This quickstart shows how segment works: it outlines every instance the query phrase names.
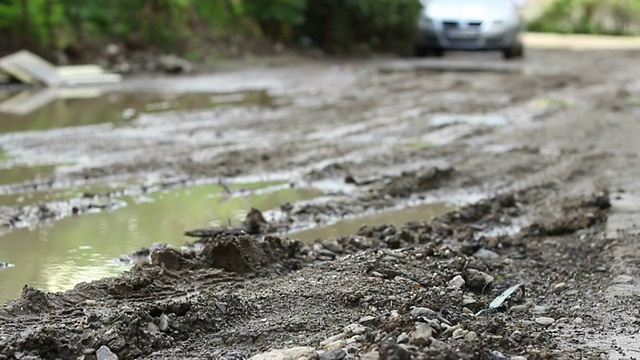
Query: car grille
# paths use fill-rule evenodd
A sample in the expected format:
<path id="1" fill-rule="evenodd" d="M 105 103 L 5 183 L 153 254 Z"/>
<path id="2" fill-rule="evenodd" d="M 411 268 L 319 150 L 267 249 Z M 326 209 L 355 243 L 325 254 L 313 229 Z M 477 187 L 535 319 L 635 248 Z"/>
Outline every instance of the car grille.
<path id="1" fill-rule="evenodd" d="M 443 21 L 443 28 L 445 37 L 451 46 L 464 48 L 475 47 L 480 36 L 480 28 L 483 22 L 479 21 L 467 21 L 463 22 L 459 21 Z"/>
<path id="2" fill-rule="evenodd" d="M 478 30 L 482 24 L 482 21 L 470 21 L 466 22 L 452 21 L 444 21 L 443 24 L 444 29 L 447 30 L 459 29 Z"/>

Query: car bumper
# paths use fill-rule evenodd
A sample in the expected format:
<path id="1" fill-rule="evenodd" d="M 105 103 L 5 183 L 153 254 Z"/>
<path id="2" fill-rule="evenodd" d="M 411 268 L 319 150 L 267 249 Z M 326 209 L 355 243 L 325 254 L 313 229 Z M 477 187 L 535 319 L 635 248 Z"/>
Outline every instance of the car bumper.
<path id="1" fill-rule="evenodd" d="M 450 34 L 442 30 L 420 29 L 417 46 L 448 50 L 500 50 L 510 48 L 518 38 L 519 32 L 516 28 L 501 32 L 481 32 L 466 34 L 463 36 Z"/>

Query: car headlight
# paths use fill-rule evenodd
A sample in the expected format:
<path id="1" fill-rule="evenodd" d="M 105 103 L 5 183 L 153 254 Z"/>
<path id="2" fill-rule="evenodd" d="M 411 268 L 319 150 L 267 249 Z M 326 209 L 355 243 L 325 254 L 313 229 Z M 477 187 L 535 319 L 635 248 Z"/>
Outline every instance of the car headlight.
<path id="1" fill-rule="evenodd" d="M 494 20 L 492 24 L 490 30 L 492 32 L 503 32 L 507 30 L 507 25 L 504 21 L 500 20 Z"/>

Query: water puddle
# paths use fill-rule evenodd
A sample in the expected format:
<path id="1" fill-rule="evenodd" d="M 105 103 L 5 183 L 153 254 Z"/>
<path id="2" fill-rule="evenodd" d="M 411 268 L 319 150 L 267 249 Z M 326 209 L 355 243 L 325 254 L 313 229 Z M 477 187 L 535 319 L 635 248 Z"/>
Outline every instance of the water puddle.
<path id="1" fill-rule="evenodd" d="M 488 114 L 438 114 L 430 117 L 429 122 L 433 127 L 440 127 L 449 125 L 460 124 L 480 125 L 491 126 L 502 126 L 508 124 L 507 120 L 504 116 Z"/>
<path id="2" fill-rule="evenodd" d="M 318 190 L 306 189 L 294 189 L 281 186 L 262 188 L 266 184 L 234 184 L 235 189 L 247 189 L 244 196 L 225 197 L 222 186 L 213 184 L 124 198 L 130 205 L 116 211 L 99 213 L 64 219 L 48 226 L 42 225 L 33 230 L 19 229 L 0 237 L 0 260 L 16 266 L 0 270 L 0 302 L 19 296 L 23 285 L 29 284 L 48 291 L 60 291 L 72 288 L 75 284 L 117 274 L 127 269 L 115 261 L 120 255 L 131 253 L 155 243 L 165 243 L 179 246 L 190 240 L 182 235 L 185 230 L 211 226 L 238 225 L 252 206 L 264 211 L 278 207 L 284 203 L 314 198 L 322 194 Z"/>
<path id="3" fill-rule="evenodd" d="M 289 234 L 288 237 L 292 239 L 297 239 L 306 242 L 312 242 L 317 239 L 325 240 L 355 234 L 362 226 L 367 225 L 371 226 L 387 224 L 388 225 L 401 226 L 408 222 L 417 221 L 427 221 L 432 219 L 437 216 L 444 214 L 452 210 L 454 206 L 444 203 L 434 203 L 385 212 L 367 216 L 344 220 L 329 226 L 306 230 Z"/>
<path id="4" fill-rule="evenodd" d="M 26 90 L 18 93 L 12 93 L 10 97 L 0 100 L 0 133 L 50 129 L 112 122 L 119 124 L 135 118 L 137 114 L 163 111 L 205 109 L 223 105 L 244 106 L 270 106 L 275 104 L 274 99 L 266 90 L 254 90 L 229 93 L 167 93 L 139 92 L 133 93 L 118 91 L 108 91 L 101 89 L 53 89 L 49 88 L 37 91 Z"/>

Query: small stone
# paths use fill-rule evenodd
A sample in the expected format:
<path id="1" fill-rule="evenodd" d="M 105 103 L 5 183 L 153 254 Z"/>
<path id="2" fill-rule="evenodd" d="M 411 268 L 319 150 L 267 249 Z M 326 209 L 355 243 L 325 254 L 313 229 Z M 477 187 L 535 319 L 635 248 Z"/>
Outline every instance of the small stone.
<path id="1" fill-rule="evenodd" d="M 453 332 L 452 337 L 454 339 L 459 339 L 463 338 L 466 334 L 465 335 L 465 330 L 461 329 L 457 329 Z"/>
<path id="2" fill-rule="evenodd" d="M 330 337 L 320 342 L 320 347 L 324 347 L 329 344 L 337 341 L 346 338 L 347 334 L 343 332 L 336 335 Z"/>
<path id="3" fill-rule="evenodd" d="M 429 344 L 433 331 L 429 325 L 422 323 L 416 324 L 416 328 L 410 335 L 410 343 L 420 346 L 425 346 Z"/>
<path id="4" fill-rule="evenodd" d="M 85 299 L 85 304 L 89 306 L 91 306 L 96 305 L 96 301 L 91 299 L 87 299 L 86 301 Z"/>
<path id="5" fill-rule="evenodd" d="M 466 276 L 465 280 L 466 282 L 466 286 L 470 289 L 477 292 L 483 292 L 493 284 L 494 278 L 487 274 L 478 270 L 472 269 L 466 269 Z"/>
<path id="6" fill-rule="evenodd" d="M 344 250 L 342 246 L 335 241 L 327 241 L 322 243 L 322 246 L 326 249 L 333 252 L 334 253 L 339 254 L 343 252 Z"/>
<path id="7" fill-rule="evenodd" d="M 323 346 L 325 349 L 330 350 L 342 349 L 343 348 L 347 345 L 346 342 L 346 340 L 342 339 L 332 342 L 327 344 Z"/>
<path id="8" fill-rule="evenodd" d="M 511 307 L 509 310 L 509 312 L 514 313 L 523 313 L 527 311 L 529 307 L 526 305 L 518 305 Z"/>
<path id="9" fill-rule="evenodd" d="M 474 341 L 478 339 L 478 336 L 476 332 L 474 331 L 470 331 L 465 335 L 464 339 L 465 341 L 470 342 Z"/>
<path id="10" fill-rule="evenodd" d="M 528 359 L 524 356 L 515 356 L 511 357 L 511 360 L 526 360 Z"/>
<path id="11" fill-rule="evenodd" d="M 578 317 L 574 319 L 573 323 L 576 324 L 582 324 L 584 322 L 582 318 Z"/>
<path id="12" fill-rule="evenodd" d="M 361 357 L 361 360 L 378 360 L 380 359 L 380 355 L 377 351 L 373 351 L 365 354 Z"/>
<path id="13" fill-rule="evenodd" d="M 319 356 L 319 360 L 342 360 L 346 358 L 347 354 L 344 350 L 340 349 L 336 349 L 334 350 L 326 351 Z"/>
<path id="14" fill-rule="evenodd" d="M 427 323 L 428 324 L 435 330 L 439 332 L 441 329 L 440 323 L 437 320 L 433 319 L 430 319 L 426 320 Z"/>
<path id="15" fill-rule="evenodd" d="M 541 325 L 550 325 L 554 323 L 556 321 L 552 318 L 548 317 L 539 317 L 535 319 L 535 322 Z"/>
<path id="16" fill-rule="evenodd" d="M 492 355 L 491 359 L 494 360 L 509 360 L 509 358 L 500 352 L 498 351 L 494 351 L 490 354 Z"/>
<path id="17" fill-rule="evenodd" d="M 460 275 L 458 275 L 456 276 L 448 282 L 448 287 L 451 288 L 459 289 L 465 286 L 465 282 L 464 278 Z"/>
<path id="18" fill-rule="evenodd" d="M 406 332 L 402 332 L 397 338 L 397 343 L 407 343 L 409 340 L 409 336 Z"/>
<path id="19" fill-rule="evenodd" d="M 160 331 L 164 332 L 168 331 L 169 327 L 169 319 L 167 315 L 166 314 L 162 314 L 159 319 L 159 323 L 158 327 Z"/>
<path id="20" fill-rule="evenodd" d="M 365 316 L 361 318 L 358 322 L 362 324 L 366 324 L 371 322 L 377 319 L 373 316 Z"/>
<path id="21" fill-rule="evenodd" d="M 364 339 L 365 338 L 361 335 L 355 335 L 350 338 L 346 340 L 346 345 L 350 345 L 355 343 L 362 342 Z"/>
<path id="22" fill-rule="evenodd" d="M 446 329 L 443 333 L 444 336 L 451 336 L 456 330 L 461 329 L 461 326 L 459 325 L 454 325 L 456 326 L 451 326 Z"/>
<path id="23" fill-rule="evenodd" d="M 569 286 L 568 284 L 564 282 L 560 282 L 554 286 L 554 291 L 559 292 L 560 292 L 568 288 Z"/>
<path id="24" fill-rule="evenodd" d="M 155 333 L 159 331 L 159 327 L 152 322 L 149 322 L 147 328 L 149 332 L 154 333 Z"/>
<path id="25" fill-rule="evenodd" d="M 424 316 L 431 318 L 435 318 L 438 314 L 438 313 L 431 309 L 424 307 L 415 307 L 410 311 L 410 315 L 413 317 L 417 317 Z"/>
<path id="26" fill-rule="evenodd" d="M 308 347 L 294 347 L 294 348 L 274 350 L 252 356 L 249 360 L 317 360 L 320 358 L 314 348 Z"/>
<path id="27" fill-rule="evenodd" d="M 366 327 L 356 323 L 348 325 L 344 328 L 344 330 L 345 332 L 350 333 L 355 335 L 364 334 L 362 333 L 366 332 Z"/>
<path id="28" fill-rule="evenodd" d="M 543 314 L 547 312 L 547 307 L 543 306 L 535 306 L 532 311 L 535 314 Z"/>
<path id="29" fill-rule="evenodd" d="M 102 345 L 96 352 L 96 359 L 99 360 L 118 360 L 118 356 L 111 351 L 106 345 Z"/>
<path id="30" fill-rule="evenodd" d="M 482 248 L 478 250 L 473 254 L 474 257 L 485 260 L 489 260 L 499 258 L 499 255 L 493 251 Z"/>
<path id="31" fill-rule="evenodd" d="M 378 359 L 401 360 L 411 360 L 412 358 L 411 354 L 407 350 L 404 345 L 400 345 L 388 343 L 381 345 L 379 351 L 379 355 Z"/>
<path id="32" fill-rule="evenodd" d="M 630 283 L 633 281 L 633 277 L 628 275 L 620 275 L 615 278 L 614 277 L 613 283 L 616 284 L 623 284 Z"/>

